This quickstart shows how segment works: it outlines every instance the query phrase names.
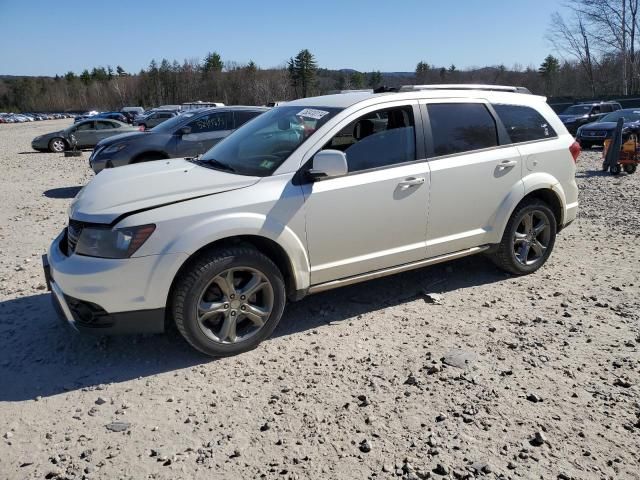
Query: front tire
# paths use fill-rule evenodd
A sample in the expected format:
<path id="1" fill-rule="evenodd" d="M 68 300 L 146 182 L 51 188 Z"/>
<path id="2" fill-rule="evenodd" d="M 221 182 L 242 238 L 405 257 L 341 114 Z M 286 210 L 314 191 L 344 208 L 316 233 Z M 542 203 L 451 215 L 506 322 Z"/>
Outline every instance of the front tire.
<path id="1" fill-rule="evenodd" d="M 501 241 L 497 249 L 491 256 L 492 261 L 500 268 L 511 274 L 518 275 L 528 274 L 537 270 L 547 261 L 554 247 L 557 230 L 556 218 L 547 204 L 537 199 L 531 199 L 520 204 L 513 213 L 506 227 Z"/>
<path id="2" fill-rule="evenodd" d="M 271 334 L 279 322 L 286 302 L 285 285 L 281 272 L 271 259 L 253 248 L 241 247 L 232 247 L 223 249 L 215 249 L 204 253 L 183 272 L 178 279 L 172 297 L 172 310 L 176 326 L 185 339 L 195 348 L 205 354 L 216 357 L 233 355 L 245 352 L 254 348 Z"/>
<path id="3" fill-rule="evenodd" d="M 51 139 L 48 145 L 49 149 L 50 152 L 55 153 L 61 153 L 65 151 L 66 147 L 66 143 L 63 138 L 57 137 L 52 139 Z"/>

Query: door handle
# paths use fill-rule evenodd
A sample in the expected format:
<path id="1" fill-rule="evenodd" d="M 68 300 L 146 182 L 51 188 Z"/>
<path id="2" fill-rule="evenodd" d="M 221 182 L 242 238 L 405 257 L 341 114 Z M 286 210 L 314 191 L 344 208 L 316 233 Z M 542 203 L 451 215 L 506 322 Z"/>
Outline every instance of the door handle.
<path id="1" fill-rule="evenodd" d="M 517 165 L 517 161 L 515 160 L 507 160 L 500 162 L 500 163 L 498 167 L 501 169 L 504 169 L 513 167 Z"/>
<path id="2" fill-rule="evenodd" d="M 399 183 L 400 189 L 405 190 L 414 186 L 417 186 L 421 185 L 425 183 L 425 178 L 423 177 L 411 177 L 407 178 L 403 181 Z"/>

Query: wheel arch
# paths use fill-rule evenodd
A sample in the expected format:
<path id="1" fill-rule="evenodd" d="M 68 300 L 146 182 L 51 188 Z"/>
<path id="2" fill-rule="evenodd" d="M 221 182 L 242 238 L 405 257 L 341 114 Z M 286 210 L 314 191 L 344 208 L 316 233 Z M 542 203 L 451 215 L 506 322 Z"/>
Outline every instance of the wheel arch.
<path id="1" fill-rule="evenodd" d="M 285 281 L 286 292 L 289 299 L 294 300 L 301 298 L 301 294 L 296 279 L 295 267 L 284 247 L 274 240 L 264 236 L 252 234 L 242 234 L 221 238 L 204 245 L 195 251 L 185 260 L 176 273 L 172 281 L 168 294 L 167 303 L 167 307 L 169 307 L 176 284 L 183 272 L 196 262 L 199 257 L 208 251 L 236 246 L 242 246 L 254 248 L 268 257 L 273 261 L 281 272 Z"/>

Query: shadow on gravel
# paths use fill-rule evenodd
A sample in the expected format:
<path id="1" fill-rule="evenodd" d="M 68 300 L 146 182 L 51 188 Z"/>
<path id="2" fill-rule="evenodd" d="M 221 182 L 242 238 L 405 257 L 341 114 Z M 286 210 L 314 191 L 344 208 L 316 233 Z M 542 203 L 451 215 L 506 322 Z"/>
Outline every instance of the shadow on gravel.
<path id="1" fill-rule="evenodd" d="M 43 195 L 48 198 L 57 199 L 71 199 L 75 197 L 82 187 L 83 186 L 75 186 L 73 187 L 65 187 L 50 189 L 43 192 Z"/>
<path id="2" fill-rule="evenodd" d="M 193 350 L 180 336 L 173 327 L 165 335 L 101 337 L 77 334 L 56 317 L 49 294 L 40 294 L 0 302 L 0 401 L 19 401 L 54 395 L 69 391 L 159 374 L 215 361 Z M 445 294 L 450 291 L 501 281 L 508 277 L 482 256 L 476 256 L 310 296 L 299 302 L 289 304 L 274 337 L 298 334 L 330 323 L 348 320 L 358 321 L 356 316 L 422 298 L 424 292 Z"/>
<path id="3" fill-rule="evenodd" d="M 35 151 L 23 151 L 25 152 L 20 152 L 17 154 L 21 155 L 38 154 L 47 153 L 49 152 Z"/>

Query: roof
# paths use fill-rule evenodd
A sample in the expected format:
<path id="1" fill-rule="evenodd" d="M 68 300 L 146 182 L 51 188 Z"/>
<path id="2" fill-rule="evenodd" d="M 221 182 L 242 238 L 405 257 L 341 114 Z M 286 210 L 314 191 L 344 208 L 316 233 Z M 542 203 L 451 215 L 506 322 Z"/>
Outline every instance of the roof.
<path id="1" fill-rule="evenodd" d="M 505 102 L 519 104 L 527 104 L 547 101 L 545 97 L 520 92 L 519 87 L 507 87 L 488 85 L 435 85 L 431 86 L 416 86 L 416 89 L 409 89 L 399 92 L 372 93 L 366 92 L 355 92 L 304 98 L 288 102 L 285 106 L 318 106 L 338 108 L 346 108 L 359 103 L 376 103 L 371 100 L 383 98 L 388 101 L 440 98 L 471 98 L 486 99 L 495 103 Z"/>

